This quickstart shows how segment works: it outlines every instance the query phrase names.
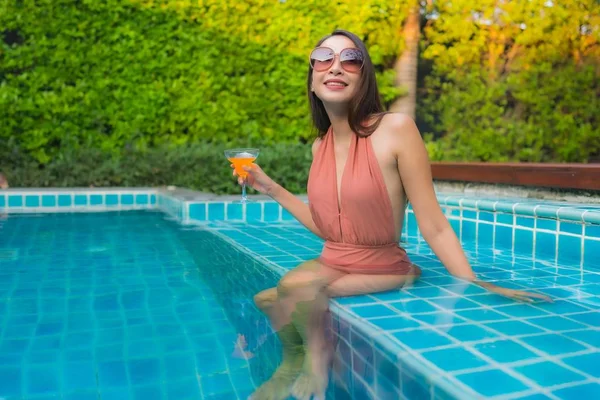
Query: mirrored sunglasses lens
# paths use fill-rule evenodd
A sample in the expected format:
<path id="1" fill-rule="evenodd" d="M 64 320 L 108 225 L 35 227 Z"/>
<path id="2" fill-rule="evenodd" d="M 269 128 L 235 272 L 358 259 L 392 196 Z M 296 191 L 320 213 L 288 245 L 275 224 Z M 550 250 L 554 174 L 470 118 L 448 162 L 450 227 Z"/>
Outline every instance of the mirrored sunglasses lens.
<path id="1" fill-rule="evenodd" d="M 332 50 L 324 48 L 318 48 L 312 51 L 310 59 L 312 65 L 315 70 L 322 70 L 328 68 L 331 64 L 334 58 L 334 54 Z"/>

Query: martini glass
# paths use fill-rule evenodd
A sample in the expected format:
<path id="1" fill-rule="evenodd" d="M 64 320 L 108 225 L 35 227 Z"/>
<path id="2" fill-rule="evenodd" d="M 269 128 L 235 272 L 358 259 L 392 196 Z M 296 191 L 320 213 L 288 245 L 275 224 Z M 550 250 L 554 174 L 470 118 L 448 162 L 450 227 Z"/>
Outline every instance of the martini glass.
<path id="1" fill-rule="evenodd" d="M 245 166 L 249 166 L 255 161 L 259 154 L 259 149 L 255 148 L 235 148 L 233 149 L 225 150 L 225 156 L 234 166 L 236 173 L 243 179 L 242 188 L 242 197 L 240 201 L 236 201 L 233 203 L 247 203 L 252 201 L 247 198 L 246 191 L 246 182 L 248 173 L 242 168 Z"/>

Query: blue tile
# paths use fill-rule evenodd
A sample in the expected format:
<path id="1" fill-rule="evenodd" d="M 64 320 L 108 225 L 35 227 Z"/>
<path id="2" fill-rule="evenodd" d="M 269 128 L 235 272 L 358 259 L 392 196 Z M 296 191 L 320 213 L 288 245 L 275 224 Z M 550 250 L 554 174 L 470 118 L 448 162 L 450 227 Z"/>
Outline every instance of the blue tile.
<path id="1" fill-rule="evenodd" d="M 23 197 L 20 195 L 9 195 L 8 198 L 8 206 L 11 207 L 22 207 L 23 205 Z"/>
<path id="2" fill-rule="evenodd" d="M 596 378 L 600 378 L 600 352 L 564 358 L 563 357 L 563 362 L 568 365 L 575 368 Z"/>
<path id="3" fill-rule="evenodd" d="M 445 332 L 459 341 L 462 342 L 476 341 L 485 339 L 494 338 L 498 336 L 498 334 L 489 330 L 483 328 L 475 325 L 460 325 L 458 326 L 454 326 L 448 329 L 445 329 Z"/>
<path id="4" fill-rule="evenodd" d="M 0 377 L 3 377 L 0 380 L 0 395 L 7 398 L 11 398 L 13 396 L 17 397 L 21 397 L 22 393 L 21 384 L 22 377 L 20 364 L 13 367 L 10 366 L 0 365 Z"/>
<path id="5" fill-rule="evenodd" d="M 472 310 L 459 310 L 454 313 L 470 321 L 482 322 L 487 321 L 496 321 L 505 320 L 507 317 L 497 312 L 490 309 L 474 309 Z"/>
<path id="6" fill-rule="evenodd" d="M 457 316 L 450 312 L 444 311 L 439 312 L 426 314 L 419 314 L 412 316 L 417 320 L 428 324 L 434 326 L 438 326 L 453 325 L 459 323 L 465 322 L 464 319 Z"/>
<path id="7" fill-rule="evenodd" d="M 131 194 L 121 194 L 120 197 L 120 201 L 121 205 L 125 206 L 129 206 L 134 204 L 134 196 Z"/>
<path id="8" fill-rule="evenodd" d="M 471 241 L 476 239 L 476 224 L 475 222 L 463 220 L 462 222 L 461 229 L 461 236 L 462 234 L 461 240 L 466 241 Z"/>
<path id="9" fill-rule="evenodd" d="M 280 204 L 268 202 L 270 203 L 264 203 L 264 221 L 278 221 L 279 219 L 279 209 L 280 209 L 279 205 Z"/>
<path id="10" fill-rule="evenodd" d="M 575 263 L 579 263 L 581 259 L 581 250 L 582 238 L 580 237 L 563 235 L 559 235 L 558 254 L 558 260 L 559 264 L 567 264 L 575 262 Z"/>
<path id="11" fill-rule="evenodd" d="M 119 202 L 118 201 L 118 195 L 114 194 L 107 194 L 105 197 L 105 201 L 107 206 L 117 206 Z"/>
<path id="12" fill-rule="evenodd" d="M 458 375 L 455 377 L 479 393 L 485 396 L 493 396 L 503 394 L 507 394 L 528 389 L 525 385 L 516 379 L 500 370 L 491 370 L 485 371 Z"/>
<path id="13" fill-rule="evenodd" d="M 187 398 L 192 399 L 201 399 L 202 397 L 200 390 L 200 385 L 196 377 L 191 378 L 186 378 L 181 380 L 171 381 L 167 381 L 165 384 L 167 396 L 168 399 L 183 399 Z"/>
<path id="14" fill-rule="evenodd" d="M 543 387 L 546 387 L 563 384 L 577 382 L 585 379 L 585 377 L 568 369 L 548 361 L 529 365 L 517 367 L 514 367 L 515 370 Z"/>
<path id="15" fill-rule="evenodd" d="M 224 209 L 224 203 L 209 203 L 208 206 L 208 219 L 211 221 L 217 221 L 217 220 L 221 221 L 225 219 Z"/>
<path id="16" fill-rule="evenodd" d="M 161 384 L 160 383 L 156 383 L 153 385 L 137 386 L 132 388 L 133 392 L 133 400 L 160 400 L 164 399 L 162 391 Z"/>
<path id="17" fill-rule="evenodd" d="M 477 218 L 477 212 L 470 210 L 463 210 L 463 219 L 469 219 L 476 220 Z"/>
<path id="18" fill-rule="evenodd" d="M 586 224 L 585 229 L 585 236 L 593 238 L 600 239 L 600 225 L 598 225 Z"/>
<path id="19" fill-rule="evenodd" d="M 362 306 L 358 306 L 350 307 L 352 311 L 360 317 L 365 318 L 373 318 L 378 317 L 393 316 L 397 315 L 397 311 L 391 309 L 382 305 L 368 305 Z"/>
<path id="20" fill-rule="evenodd" d="M 61 207 L 68 207 L 72 205 L 72 196 L 70 195 L 58 195 L 58 206 Z"/>
<path id="21" fill-rule="evenodd" d="M 590 383 L 592 384 L 580 385 L 576 386 L 558 390 L 552 393 L 561 399 L 596 399 L 600 398 L 600 384 L 596 383 Z"/>
<path id="22" fill-rule="evenodd" d="M 232 392 L 233 388 L 228 374 L 224 373 L 208 375 L 202 375 L 200 379 L 202 390 L 205 396 L 214 394 Z"/>
<path id="23" fill-rule="evenodd" d="M 497 362 L 504 363 L 514 362 L 537 357 L 537 355 L 521 345 L 511 340 L 496 340 L 498 341 L 475 344 L 473 348 Z"/>
<path id="24" fill-rule="evenodd" d="M 75 195 L 74 198 L 74 205 L 79 206 L 83 206 L 87 205 L 87 196 L 85 195 Z"/>
<path id="25" fill-rule="evenodd" d="M 535 209 L 535 214 L 537 217 L 553 219 L 556 220 L 557 216 L 558 207 L 554 206 L 546 205 L 540 205 Z"/>
<path id="26" fill-rule="evenodd" d="M 512 214 L 499 213 L 497 214 L 496 223 L 497 223 L 509 225 L 513 225 L 515 216 Z"/>
<path id="27" fill-rule="evenodd" d="M 63 367 L 64 381 L 64 387 L 67 392 L 72 390 L 87 389 L 96 389 L 96 371 L 93 362 L 78 362 L 76 363 L 65 363 Z"/>
<path id="28" fill-rule="evenodd" d="M 45 207 L 55 207 L 56 205 L 56 196 L 52 195 L 43 195 L 42 198 L 42 206 Z"/>
<path id="29" fill-rule="evenodd" d="M 95 206 L 97 206 L 102 205 L 103 201 L 103 196 L 99 194 L 91 194 L 90 197 L 90 205 Z"/>
<path id="30" fill-rule="evenodd" d="M 34 195 L 26 195 L 25 198 L 25 206 L 28 207 L 39 207 L 40 205 L 40 196 Z"/>
<path id="31" fill-rule="evenodd" d="M 494 225 L 486 223 L 479 223 L 478 226 L 477 240 L 480 245 L 489 246 L 493 245 L 494 236 L 493 238 L 494 232 Z"/>
<path id="32" fill-rule="evenodd" d="M 555 232 L 557 231 L 557 221 L 555 220 L 546 219 L 538 218 L 536 221 L 536 229 L 547 230 Z"/>
<path id="33" fill-rule="evenodd" d="M 527 321 L 538 326 L 554 331 L 561 331 L 574 329 L 585 328 L 585 326 L 577 322 L 568 320 L 564 318 L 557 316 L 551 316 L 547 317 L 531 318 Z"/>
<path id="34" fill-rule="evenodd" d="M 242 204 L 238 204 L 228 203 L 227 206 L 227 220 L 242 220 L 243 218 L 243 211 Z"/>
<path id="35" fill-rule="evenodd" d="M 285 221 L 290 221 L 295 220 L 294 216 L 285 209 L 282 209 L 282 220 Z"/>
<path id="36" fill-rule="evenodd" d="M 479 213 L 479 220 L 483 221 L 494 222 L 494 213 L 490 212 L 482 211 L 480 212 Z"/>
<path id="37" fill-rule="evenodd" d="M 537 349 L 545 352 L 551 355 L 556 355 L 580 351 L 585 349 L 585 347 L 563 336 L 551 334 L 550 334 L 536 336 L 526 337 L 521 338 L 522 341 Z"/>
<path id="38" fill-rule="evenodd" d="M 600 240 L 595 240 L 585 239 L 584 244 L 584 264 L 590 268 L 600 269 L 600 263 L 597 261 L 600 260 Z"/>
<path id="39" fill-rule="evenodd" d="M 549 257 L 551 258 L 555 257 L 557 245 L 557 236 L 556 234 L 538 231 L 536 231 L 535 236 L 536 241 L 536 245 L 535 254 L 537 258 Z"/>
<path id="40" fill-rule="evenodd" d="M 27 386 L 26 393 L 30 395 L 45 394 L 56 392 L 59 390 L 59 382 L 57 374 L 60 370 L 53 368 L 49 368 L 45 366 L 30 366 L 27 369 Z"/>
<path id="41" fill-rule="evenodd" d="M 512 249 L 513 243 L 513 228 L 497 225 L 495 225 L 496 234 L 495 238 L 495 242 L 494 244 L 496 248 Z"/>
<path id="42" fill-rule="evenodd" d="M 584 222 L 593 224 L 600 225 L 600 212 L 590 211 L 589 211 L 583 215 L 583 218 Z"/>
<path id="43" fill-rule="evenodd" d="M 558 219 L 560 220 L 577 221 L 581 222 L 582 220 L 582 215 L 584 211 L 580 210 L 581 209 L 569 208 L 560 208 L 558 211 Z"/>
<path id="44" fill-rule="evenodd" d="M 485 325 L 502 333 L 506 335 L 513 336 L 538 333 L 544 332 L 542 330 L 534 326 L 518 321 L 504 321 L 502 322 L 494 322 L 486 323 Z"/>
<path id="45" fill-rule="evenodd" d="M 193 220 L 204 221 L 206 221 L 206 204 L 204 203 L 193 203 L 189 205 L 189 218 Z"/>
<path id="46" fill-rule="evenodd" d="M 418 225 L 415 214 L 410 212 L 407 216 L 407 232 L 410 234 L 416 234 L 418 231 Z"/>
<path id="47" fill-rule="evenodd" d="M 516 225 L 521 227 L 534 228 L 535 223 L 535 219 L 531 217 L 516 216 Z"/>
<path id="48" fill-rule="evenodd" d="M 425 358 L 435 364 L 441 369 L 445 371 L 454 371 L 458 370 L 482 367 L 488 363 L 464 348 L 459 347 L 457 348 L 451 348 L 426 352 L 422 353 Z"/>
<path id="49" fill-rule="evenodd" d="M 528 216 L 535 216 L 535 210 L 537 205 L 534 203 L 523 203 L 519 204 L 516 204 L 513 209 L 515 214 L 517 215 Z"/>
<path id="50" fill-rule="evenodd" d="M 68 393 L 63 396 L 65 400 L 97 400 L 99 397 L 98 392 L 95 388 L 91 390 L 80 390 L 69 393 Z"/>
<path id="51" fill-rule="evenodd" d="M 587 344 L 594 347 L 600 348 L 600 331 L 596 330 L 590 330 L 579 331 L 573 332 L 569 332 L 563 333 L 567 336 L 574 339 Z"/>
<path id="52" fill-rule="evenodd" d="M 123 361 L 105 361 L 99 363 L 98 368 L 98 378 L 99 384 L 101 388 L 110 388 L 128 386 L 128 382 L 125 364 Z"/>
<path id="53" fill-rule="evenodd" d="M 137 205 L 147 205 L 149 202 L 149 198 L 148 194 L 136 194 L 135 199 L 136 206 Z"/>
<path id="54" fill-rule="evenodd" d="M 378 327 L 385 330 L 396 330 L 419 327 L 420 325 L 417 321 L 401 316 L 395 316 L 391 317 L 372 319 L 369 322 Z"/>
<path id="55" fill-rule="evenodd" d="M 387 303 L 392 307 L 402 312 L 412 314 L 432 312 L 437 311 L 437 308 L 433 306 L 429 303 L 425 301 L 420 299 L 414 300 L 402 301 Z"/>
<path id="56" fill-rule="evenodd" d="M 521 318 L 528 317 L 543 316 L 547 316 L 549 312 L 547 312 L 529 304 L 515 304 L 511 305 L 496 307 L 495 310 L 509 315 L 513 317 Z"/>
<path id="57" fill-rule="evenodd" d="M 262 218 L 262 210 L 261 203 L 248 203 L 250 204 L 246 204 L 246 219 L 248 222 L 253 221 L 260 221 Z"/>
<path id="58" fill-rule="evenodd" d="M 6 196 L 4 194 L 0 194 L 0 207 L 6 207 Z"/>
<path id="59" fill-rule="evenodd" d="M 574 234 L 578 235 L 582 235 L 583 231 L 583 224 L 581 223 L 577 223 L 565 221 L 560 221 L 559 228 L 560 232 L 565 232 Z"/>
<path id="60" fill-rule="evenodd" d="M 584 314 L 569 315 L 569 318 L 592 326 L 600 328 L 600 312 L 596 311 L 591 311 L 593 312 L 582 313 Z"/>
<path id="61" fill-rule="evenodd" d="M 515 232 L 514 247 L 514 251 L 518 253 L 530 255 L 533 251 L 533 231 L 521 229 L 516 229 Z"/>
<path id="62" fill-rule="evenodd" d="M 409 399 L 426 399 L 430 398 L 430 391 L 429 384 L 423 381 L 424 379 L 410 375 L 405 371 L 403 369 L 401 378 L 402 382 L 401 387 L 404 398 Z M 354 399 L 363 399 L 358 397 L 357 397 Z M 372 399 L 375 400 L 380 400 L 378 399 Z"/>
<path id="63" fill-rule="evenodd" d="M 218 372 L 225 372 L 227 368 L 226 361 L 222 354 L 218 354 L 216 355 L 210 351 L 211 348 L 215 348 L 218 344 L 211 341 L 207 341 L 212 344 L 210 346 L 204 345 L 199 346 L 199 348 L 204 350 L 203 351 L 196 353 L 196 363 L 198 371 L 201 375 L 204 374 L 208 374 Z"/>
<path id="64" fill-rule="evenodd" d="M 452 341 L 434 330 L 428 329 L 416 329 L 418 330 L 406 331 L 400 331 L 392 333 L 391 335 L 399 340 L 403 344 L 413 349 L 424 349 L 437 347 L 452 344 Z"/>
<path id="65" fill-rule="evenodd" d="M 155 205 L 157 201 L 156 195 L 155 194 L 151 194 L 150 197 L 150 203 L 151 205 Z"/>

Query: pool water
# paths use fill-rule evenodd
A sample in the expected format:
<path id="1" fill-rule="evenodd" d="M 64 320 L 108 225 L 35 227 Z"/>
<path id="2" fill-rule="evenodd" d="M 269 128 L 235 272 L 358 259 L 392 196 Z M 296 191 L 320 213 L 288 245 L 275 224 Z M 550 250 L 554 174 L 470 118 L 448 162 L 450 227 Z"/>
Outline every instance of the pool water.
<path id="1" fill-rule="evenodd" d="M 253 293 L 275 284 L 276 275 L 208 231 L 185 228 L 172 221 L 167 221 L 162 213 L 147 211 L 32 215 L 16 215 L 0 221 L 0 399 L 221 399 L 245 399 L 272 371 L 278 361 L 278 345 L 265 319 L 251 303 Z M 244 335 L 248 348 L 235 351 L 239 333 Z M 252 356 L 241 356 L 244 350 L 253 352 Z"/>

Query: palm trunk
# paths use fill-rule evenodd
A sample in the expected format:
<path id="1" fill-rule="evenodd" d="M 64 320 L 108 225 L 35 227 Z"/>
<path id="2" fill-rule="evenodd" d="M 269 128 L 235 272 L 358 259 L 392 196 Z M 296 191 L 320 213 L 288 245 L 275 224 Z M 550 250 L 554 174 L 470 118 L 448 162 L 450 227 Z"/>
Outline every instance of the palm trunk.
<path id="1" fill-rule="evenodd" d="M 408 16 L 403 28 L 403 35 L 405 42 L 405 48 L 401 55 L 395 63 L 396 79 L 396 85 L 403 88 L 407 91 L 406 95 L 401 97 L 394 102 L 389 110 L 406 114 L 414 119 L 416 115 L 416 101 L 417 79 L 418 57 L 418 49 L 420 37 L 420 5 L 418 0 L 414 0 L 414 4 L 411 8 Z"/>

